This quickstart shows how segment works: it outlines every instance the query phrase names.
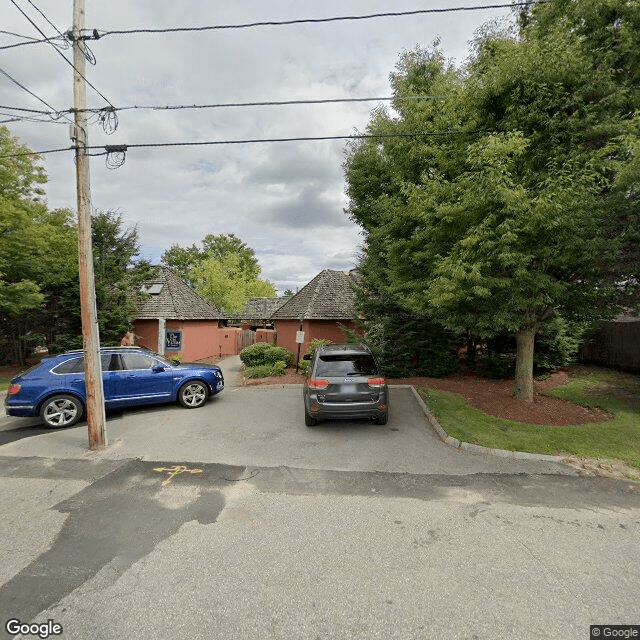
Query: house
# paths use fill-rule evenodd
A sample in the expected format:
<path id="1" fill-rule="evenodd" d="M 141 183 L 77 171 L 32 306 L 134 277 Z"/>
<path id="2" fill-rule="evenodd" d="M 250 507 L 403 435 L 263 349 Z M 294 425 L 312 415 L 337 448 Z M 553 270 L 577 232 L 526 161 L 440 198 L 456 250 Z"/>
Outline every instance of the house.
<path id="1" fill-rule="evenodd" d="M 197 361 L 217 356 L 231 355 L 237 353 L 237 341 L 239 329 L 225 327 L 225 314 L 196 293 L 187 282 L 179 278 L 169 268 L 158 266 L 156 270 L 156 277 L 142 284 L 142 291 L 149 296 L 139 304 L 133 328 L 136 344 L 147 347 L 168 357 L 177 356 L 183 361 Z"/>
<path id="2" fill-rule="evenodd" d="M 304 332 L 304 340 L 300 351 L 303 355 L 313 339 L 327 339 L 337 343 L 346 341 L 345 330 L 356 330 L 354 319 L 356 294 L 352 287 L 356 271 L 349 272 L 330 270 L 324 270 L 271 315 L 276 333 L 276 344 L 298 354 L 298 344 L 295 337 L 300 331 Z"/>
<path id="3" fill-rule="evenodd" d="M 285 297 L 276 298 L 260 297 L 258 298 L 249 298 L 245 309 L 241 316 L 243 326 L 255 330 L 262 328 L 272 328 L 272 320 L 270 316 L 289 300 Z"/>

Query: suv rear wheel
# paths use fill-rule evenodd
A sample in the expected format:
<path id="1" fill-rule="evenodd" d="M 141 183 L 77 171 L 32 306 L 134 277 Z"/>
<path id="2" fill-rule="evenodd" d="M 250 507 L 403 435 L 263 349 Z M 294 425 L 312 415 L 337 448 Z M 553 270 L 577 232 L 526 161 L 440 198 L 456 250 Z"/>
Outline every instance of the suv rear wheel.
<path id="1" fill-rule="evenodd" d="M 69 427 L 75 424 L 82 418 L 84 410 L 82 403 L 79 399 L 73 396 L 60 394 L 53 396 L 45 401 L 41 407 L 40 416 L 47 426 L 54 428 Z"/>

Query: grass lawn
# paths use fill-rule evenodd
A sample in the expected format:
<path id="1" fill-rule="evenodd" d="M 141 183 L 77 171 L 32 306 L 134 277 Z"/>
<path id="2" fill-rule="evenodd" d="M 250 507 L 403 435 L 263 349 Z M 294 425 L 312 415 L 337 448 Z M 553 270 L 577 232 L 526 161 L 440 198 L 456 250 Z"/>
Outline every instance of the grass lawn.
<path id="1" fill-rule="evenodd" d="M 459 440 L 492 448 L 555 455 L 568 453 L 580 458 L 619 460 L 640 471 L 640 377 L 596 368 L 579 368 L 566 385 L 545 391 L 545 393 L 580 405 L 600 408 L 612 414 L 612 419 L 602 422 L 568 426 L 545 426 L 521 423 L 491 416 L 469 406 L 464 398 L 458 394 L 421 387 L 417 389 L 432 412 L 449 435 Z"/>
<path id="2" fill-rule="evenodd" d="M 14 367 L 0 367 L 0 392 L 7 391 L 10 380 L 18 374 L 18 369 Z M 21 368 L 25 369 L 26 367 Z"/>

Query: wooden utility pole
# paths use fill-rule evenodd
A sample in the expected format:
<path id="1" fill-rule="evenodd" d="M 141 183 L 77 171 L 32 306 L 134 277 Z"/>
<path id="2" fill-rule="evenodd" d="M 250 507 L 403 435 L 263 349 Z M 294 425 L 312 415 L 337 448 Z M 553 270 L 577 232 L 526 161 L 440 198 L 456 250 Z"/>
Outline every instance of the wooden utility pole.
<path id="1" fill-rule="evenodd" d="M 73 11 L 73 54 L 74 70 L 73 85 L 75 117 L 75 126 L 74 133 L 75 145 L 79 246 L 79 273 L 81 314 L 84 354 L 86 397 L 86 415 L 88 426 L 88 437 L 90 450 L 106 444 L 104 398 L 100 356 L 100 348 L 94 276 L 91 223 L 91 205 L 89 175 L 89 161 L 86 151 L 88 140 L 87 135 L 85 59 L 81 37 L 85 24 L 85 13 L 84 0 L 74 0 Z"/>

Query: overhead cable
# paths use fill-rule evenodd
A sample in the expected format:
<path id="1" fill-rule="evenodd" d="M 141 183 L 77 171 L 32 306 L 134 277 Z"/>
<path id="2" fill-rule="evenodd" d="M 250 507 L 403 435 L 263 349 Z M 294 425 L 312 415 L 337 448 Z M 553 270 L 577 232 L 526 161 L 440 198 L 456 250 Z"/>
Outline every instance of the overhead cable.
<path id="1" fill-rule="evenodd" d="M 308 136 L 258 139 L 219 140 L 209 141 L 195 141 L 156 143 L 145 143 L 114 145 L 94 145 L 85 147 L 87 151 L 101 151 L 97 153 L 87 153 L 87 155 L 96 156 L 107 155 L 111 153 L 126 153 L 128 149 L 145 148 L 161 148 L 203 146 L 213 146 L 274 143 L 349 140 L 376 139 L 423 137 L 437 137 L 475 135 L 487 132 L 485 131 L 460 131 L 451 130 L 436 132 L 409 132 L 370 134 L 359 134 L 324 136 Z M 61 152 L 75 149 L 74 145 L 69 147 L 39 151 L 26 151 L 0 156 L 0 159 L 5 158 L 29 155 L 43 155 Z"/>
<path id="2" fill-rule="evenodd" d="M 350 103 L 395 101 L 410 101 L 446 99 L 446 95 L 428 95 L 424 96 L 413 96 L 342 98 L 310 99 L 275 101 L 262 101 L 204 104 L 166 105 L 135 105 L 120 107 L 114 107 L 75 109 L 67 109 L 60 112 L 52 112 L 4 105 L 0 105 L 1 108 L 59 117 L 61 113 L 67 113 L 84 112 L 98 114 L 104 118 L 105 112 L 129 110 L 178 110 L 232 108 L 270 106 L 310 105 L 317 104 Z"/>
<path id="3" fill-rule="evenodd" d="M 524 0 L 520 2 L 455 7 L 412 10 L 399 12 L 386 12 L 362 15 L 338 16 L 323 18 L 307 18 L 277 21 L 259 21 L 248 23 L 189 27 L 147 28 L 112 30 L 84 29 L 83 39 L 98 39 L 110 35 L 116 35 L 168 33 L 206 31 L 219 30 L 232 30 L 262 27 L 287 26 L 302 24 L 314 24 L 344 21 L 351 21 L 413 16 L 417 15 L 486 10 L 495 9 L 523 7 L 544 3 L 548 0 Z M 47 42 L 58 37 L 30 42 L 24 42 L 0 47 L 0 50 L 42 42 Z"/>
<path id="4" fill-rule="evenodd" d="M 92 84 L 76 67 L 57 47 L 53 42 L 50 42 L 54 49 L 71 68 L 100 96 L 106 101 L 111 108 L 113 108 L 111 101 Z M 17 3 L 16 0 L 9 0 L 18 10 L 42 36 L 47 37 L 44 33 L 38 26 L 23 10 Z M 113 119 L 109 120 L 105 120 L 104 129 L 106 133 L 112 133 L 117 127 L 117 116 L 113 113 Z M 79 45 L 84 55 L 90 63 L 95 64 L 95 58 L 83 41 Z M 29 0 L 30 4 L 35 5 Z"/>
<path id="5" fill-rule="evenodd" d="M 192 27 L 179 27 L 154 29 L 150 28 L 100 31 L 102 30 L 86 30 L 94 32 L 94 36 L 101 38 L 110 35 L 121 35 L 147 33 L 166 33 L 217 30 L 231 30 L 273 26 L 285 26 L 301 24 L 313 24 L 344 21 L 368 20 L 381 18 L 404 17 L 426 14 L 472 11 L 503 8 L 510 8 L 522 6 L 529 6 L 538 2 L 544 2 L 544 0 L 525 0 L 521 2 L 514 2 L 507 4 L 497 4 L 425 9 L 393 12 L 385 12 L 361 15 L 337 16 L 322 18 L 308 18 L 279 21 L 259 21 L 250 23 L 206 26 Z"/>
<path id="6" fill-rule="evenodd" d="M 63 117 L 73 124 L 73 122 L 61 111 L 56 110 L 43 99 L 29 89 L 24 85 L 14 78 L 4 70 L 0 67 L 0 73 L 1 73 L 19 87 L 31 95 L 35 98 L 40 102 L 50 109 L 53 114 L 59 114 L 55 117 Z M 48 113 L 53 119 L 54 116 Z"/>

